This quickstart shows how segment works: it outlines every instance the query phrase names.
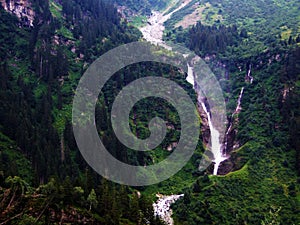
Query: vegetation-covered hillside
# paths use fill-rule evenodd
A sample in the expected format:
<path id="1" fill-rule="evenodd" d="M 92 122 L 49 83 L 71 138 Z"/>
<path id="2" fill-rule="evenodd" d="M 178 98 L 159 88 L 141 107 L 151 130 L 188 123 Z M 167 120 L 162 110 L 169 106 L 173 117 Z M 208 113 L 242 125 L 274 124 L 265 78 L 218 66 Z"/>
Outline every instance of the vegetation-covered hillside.
<path id="1" fill-rule="evenodd" d="M 228 122 L 234 121 L 234 142 L 228 149 L 232 157 L 224 163 L 220 169 L 224 176 L 200 176 L 191 188 L 186 189 L 184 198 L 178 201 L 174 206 L 176 224 L 298 224 L 300 220 L 299 215 L 299 142 L 299 104 L 300 100 L 299 91 L 300 66 L 299 11 L 300 6 L 298 1 L 196 1 L 182 10 L 175 13 L 166 24 L 165 40 L 183 44 L 207 60 L 216 74 L 224 91 L 224 95 L 227 100 Z M 195 25 L 185 29 L 176 25 L 190 13 L 193 3 L 200 7 L 204 6 L 199 17 L 200 21 Z M 231 117 L 236 108 L 238 97 L 242 88 L 244 88 L 241 105 L 242 111 L 237 115 Z"/>
<path id="2" fill-rule="evenodd" d="M 176 1 L 160 0 L 117 0 L 113 2 L 105 0 L 25 0 L 21 3 L 17 0 L 0 1 L 0 201 L 0 224 L 164 224 L 154 214 L 152 205 L 155 193 L 168 194 L 184 193 L 184 197 L 172 205 L 175 224 L 199 225 L 216 224 L 300 224 L 300 187 L 299 183 L 300 169 L 299 129 L 300 123 L 300 32 L 299 1 L 267 0 L 234 1 L 224 0 L 194 0 L 178 11 L 165 24 L 166 28 L 164 38 L 168 42 L 184 45 L 205 59 L 215 73 L 223 89 L 226 102 L 228 122 L 233 124 L 227 151 L 231 157 L 222 164 L 218 176 L 211 175 L 211 166 L 205 172 L 197 170 L 204 147 L 200 139 L 194 155 L 184 168 L 170 179 L 148 187 L 131 187 L 115 184 L 96 174 L 83 159 L 76 145 L 71 124 L 72 100 L 79 80 L 90 64 L 102 54 L 119 45 L 139 40 L 142 34 L 128 23 L 132 18 L 124 18 L 113 4 L 122 10 L 129 10 L 144 20 L 152 10 L 163 10 L 170 5 L 170 11 L 177 6 Z M 177 112 L 171 105 L 160 99 L 148 98 L 135 105 L 131 112 L 129 120 L 131 130 L 137 137 L 144 139 L 150 135 L 148 124 L 153 117 L 158 116 L 167 121 L 167 137 L 154 152 L 138 152 L 130 150 L 117 140 L 111 125 L 110 116 L 113 101 L 122 88 L 134 80 L 146 75 L 166 77 L 181 85 L 196 103 L 196 96 L 191 85 L 185 81 L 186 75 L 176 68 L 156 63 L 145 62 L 125 67 L 108 81 L 98 99 L 95 110 L 97 129 L 103 142 L 113 156 L 126 163 L 143 166 L 150 165 L 162 160 L 171 154 L 180 136 L 180 123 Z M 198 23 L 184 27 L 178 25 L 191 14 L 199 17 Z M 237 100 L 242 88 L 241 111 L 233 115 L 237 105 Z M 7 5 L 12 5 L 16 8 L 8 13 Z"/>
<path id="3" fill-rule="evenodd" d="M 135 15 L 139 15 L 148 16 L 150 15 L 152 10 L 157 9 L 155 10 L 160 10 L 166 7 L 170 0 L 115 0 L 116 4 L 120 6 L 124 6 L 128 9 L 127 10 L 133 11 Z"/>
<path id="4" fill-rule="evenodd" d="M 146 197 L 139 198 L 136 191 L 128 187 L 112 184 L 95 173 L 85 162 L 76 146 L 72 131 L 71 120 L 71 107 L 73 95 L 80 77 L 91 62 L 105 52 L 112 48 L 121 44 L 137 40 L 140 36 L 139 32 L 121 21 L 115 8 L 108 2 L 96 0 L 86 1 L 69 0 L 55 1 L 37 1 L 33 0 L 23 3 L 35 13 L 33 26 L 0 7 L 0 110 L 0 224 L 7 224 L 67 224 L 136 224 L 148 221 L 152 224 L 161 224 L 159 220 L 155 219 L 151 201 Z M 11 4 L 17 8 L 22 5 L 12 0 Z M 10 4 L 8 0 L 4 4 Z"/>
<path id="5" fill-rule="evenodd" d="M 231 162 L 235 171 L 219 177 L 209 176 L 200 177 L 192 187 L 186 190 L 184 199 L 178 201 L 174 207 L 178 224 L 270 224 L 272 220 L 276 224 L 299 224 L 299 148 L 297 144 L 299 135 L 299 58 L 295 58 L 299 53 L 299 48 L 297 48 L 279 62 L 268 64 L 269 60 L 262 64 L 253 69 L 254 80 L 252 84 L 244 84 L 245 72 L 231 71 L 229 84 L 236 85 L 236 90 L 232 86 L 233 96 L 242 86 L 246 86 L 242 101 L 242 110 L 239 116 L 239 121 L 237 127 L 237 140 L 241 147 L 231 152 Z M 292 91 L 288 91 L 287 97 L 283 95 L 284 90 L 289 90 L 290 85 L 294 86 Z M 225 171 L 229 161 L 222 165 Z M 255 60 L 264 59 L 265 55 Z M 293 61 L 293 66 L 289 63 Z"/>

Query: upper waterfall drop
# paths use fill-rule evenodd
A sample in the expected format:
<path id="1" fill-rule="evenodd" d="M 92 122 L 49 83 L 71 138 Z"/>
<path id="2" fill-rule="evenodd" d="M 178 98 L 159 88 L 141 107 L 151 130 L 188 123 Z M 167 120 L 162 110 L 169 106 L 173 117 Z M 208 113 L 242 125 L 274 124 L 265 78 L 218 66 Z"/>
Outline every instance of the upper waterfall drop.
<path id="1" fill-rule="evenodd" d="M 193 74 L 193 69 L 188 63 L 187 67 L 188 65 L 188 75 L 187 73 L 188 76 L 186 78 L 187 82 L 193 85 L 193 88 L 195 88 L 195 82 Z"/>

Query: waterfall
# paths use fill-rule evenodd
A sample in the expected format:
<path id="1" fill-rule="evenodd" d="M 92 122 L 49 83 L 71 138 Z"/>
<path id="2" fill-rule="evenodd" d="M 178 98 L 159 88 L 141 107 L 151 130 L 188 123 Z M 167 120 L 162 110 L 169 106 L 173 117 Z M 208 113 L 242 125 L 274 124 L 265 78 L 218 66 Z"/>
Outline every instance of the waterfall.
<path id="1" fill-rule="evenodd" d="M 241 102 L 244 90 L 244 88 L 243 86 L 239 95 L 236 109 L 234 113 L 235 114 L 239 113 L 241 109 Z"/>
<path id="2" fill-rule="evenodd" d="M 148 24 L 144 27 L 140 28 L 144 38 L 149 42 L 156 45 L 159 45 L 169 50 L 173 48 L 169 46 L 163 41 L 164 23 L 171 18 L 172 14 L 181 9 L 191 2 L 193 0 L 184 0 L 178 8 L 167 14 L 166 13 L 171 9 L 173 5 L 171 5 L 163 12 L 152 12 L 151 18 L 148 18 Z M 214 127 L 212 122 L 210 113 L 205 104 L 199 96 L 198 101 L 202 106 L 206 113 L 208 118 L 211 135 L 211 149 L 214 156 L 213 162 L 215 163 L 214 170 L 214 175 L 217 175 L 219 166 L 221 162 L 227 159 L 222 153 L 222 144 L 219 139 L 220 139 L 220 132 Z M 177 195 L 165 196 L 159 197 L 159 200 L 153 204 L 154 212 L 155 216 L 158 216 L 169 225 L 173 225 L 172 212 L 170 206 L 177 200 L 183 196 L 183 194 Z M 194 68 L 188 65 L 188 71 L 187 82 L 191 83 L 196 92 L 198 92 L 193 70 Z M 187 55 L 183 57 L 187 57 Z"/>
<path id="3" fill-rule="evenodd" d="M 244 91 L 244 87 L 242 87 L 242 88 L 239 95 L 237 102 L 237 105 L 235 110 L 231 116 L 230 124 L 226 132 L 225 137 L 225 145 L 224 143 L 225 149 L 225 153 L 227 152 L 228 138 L 229 134 L 232 129 L 234 122 L 234 116 L 240 112 L 241 110 L 241 102 L 243 95 Z"/>
<path id="4" fill-rule="evenodd" d="M 247 79 L 250 83 L 251 84 L 252 84 L 254 79 L 251 75 L 251 73 L 252 67 L 250 63 L 249 67 L 246 77 L 246 81 Z"/>
<path id="5" fill-rule="evenodd" d="M 188 75 L 186 79 L 188 83 L 192 84 L 194 89 L 195 89 L 195 84 L 193 72 L 193 68 L 192 67 L 188 65 Z"/>
<path id="6" fill-rule="evenodd" d="M 198 95 L 198 102 L 202 107 L 206 114 L 208 119 L 208 123 L 210 131 L 211 141 L 211 150 L 214 156 L 214 158 L 213 162 L 215 163 L 214 168 L 213 175 L 217 175 L 220 163 L 227 159 L 226 155 L 223 154 L 222 147 L 222 143 L 220 140 L 220 133 L 214 126 L 212 122 L 211 115 L 205 103 L 205 99 L 203 99 L 199 93 L 199 91 L 195 86 L 194 76 L 193 71 L 193 67 L 191 67 L 188 63 L 188 75 L 186 79 L 188 82 L 192 84 L 195 90 Z"/>
<path id="7" fill-rule="evenodd" d="M 207 115 L 208 119 L 209 126 L 211 135 L 211 150 L 214 156 L 214 158 L 213 162 L 215 163 L 214 168 L 213 174 L 216 175 L 217 175 L 218 170 L 220 163 L 227 159 L 223 154 L 222 149 L 222 145 L 220 142 L 220 134 L 218 130 L 213 126 L 211 118 L 210 113 L 207 108 L 203 100 L 202 100 L 198 98 L 198 100 L 201 104 L 202 107 Z"/>

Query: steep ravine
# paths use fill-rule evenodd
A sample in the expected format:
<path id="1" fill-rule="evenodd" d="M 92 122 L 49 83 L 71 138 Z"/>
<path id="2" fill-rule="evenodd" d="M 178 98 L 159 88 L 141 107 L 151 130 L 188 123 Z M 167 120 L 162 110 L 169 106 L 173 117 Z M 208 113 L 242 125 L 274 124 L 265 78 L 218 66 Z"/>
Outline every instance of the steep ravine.
<path id="1" fill-rule="evenodd" d="M 202 123 L 205 122 L 204 126 L 201 126 L 202 131 L 204 139 L 204 143 L 207 145 L 211 142 L 211 149 L 214 155 L 214 175 L 218 175 L 218 169 L 221 162 L 228 158 L 222 153 L 222 143 L 219 131 L 213 126 L 211 118 L 209 109 L 205 105 L 205 101 L 198 96 L 199 107 L 199 111 L 202 118 Z M 170 7 L 167 8 L 163 13 L 159 12 L 152 12 L 151 16 L 148 20 L 148 24 L 144 27 L 140 28 L 141 33 L 142 32 L 144 39 L 153 44 L 161 46 L 169 50 L 173 49 L 163 41 L 164 22 L 171 18 L 172 14 L 184 7 L 191 1 L 189 0 L 183 2 L 178 8 L 171 12 L 165 15 L 165 11 L 166 13 Z M 179 197 L 184 195 L 173 195 L 169 196 L 161 196 L 153 206 L 155 211 L 155 215 L 159 216 L 164 222 L 170 225 L 174 224 L 173 223 L 172 216 L 172 211 L 170 207 Z M 190 83 L 194 86 L 194 80 L 193 67 L 188 64 L 188 75 L 186 79 Z"/>
<path id="2" fill-rule="evenodd" d="M 200 114 L 200 116 L 204 116 L 203 115 L 202 111 L 204 111 L 205 121 L 208 126 L 210 134 L 209 139 L 210 140 L 205 140 L 205 144 L 209 145 L 211 149 L 212 154 L 213 152 L 214 160 L 213 158 L 214 166 L 213 175 L 217 175 L 220 164 L 228 158 L 226 154 L 227 153 L 223 151 L 223 145 L 222 141 L 223 139 L 222 135 L 223 135 L 214 125 L 211 116 L 211 112 L 209 108 L 208 103 L 205 98 L 201 96 L 201 90 L 195 82 L 194 75 L 193 67 L 190 65 L 188 65 L 188 72 L 187 81 L 193 85 L 194 89 L 198 96 L 198 102 Z"/>
<path id="3" fill-rule="evenodd" d="M 166 14 L 171 7 L 171 5 L 163 12 L 153 11 L 151 15 L 148 19 L 148 23 L 145 27 L 141 27 L 140 30 L 142 33 L 145 40 L 153 44 L 161 46 L 169 50 L 173 49 L 166 44 L 163 40 L 164 23 L 171 18 L 172 14 L 173 14 L 181 9 L 191 2 L 191 0 L 184 0 L 180 6 L 173 11 Z M 226 157 L 223 157 L 222 153 L 220 136 L 219 132 L 215 129 L 210 127 L 213 123 L 210 123 L 210 119 L 209 110 L 205 110 L 203 107 L 199 107 L 199 112 L 202 119 L 202 124 L 201 129 L 202 131 L 204 144 L 208 145 L 210 141 L 212 145 L 212 151 L 214 152 L 215 160 L 216 164 L 215 175 L 217 174 L 218 167 L 220 163 L 226 159 Z M 188 71 L 189 69 L 187 80 L 190 83 L 194 86 L 194 78 L 192 72 L 193 68 L 190 66 L 188 66 Z M 201 106 L 203 102 L 199 97 L 199 105 Z M 213 136 L 211 135 L 211 131 L 213 131 Z"/>
<path id="4" fill-rule="evenodd" d="M 214 156 L 214 167 L 213 174 L 216 175 L 218 174 L 219 167 L 221 163 L 228 160 L 228 153 L 223 149 L 226 148 L 227 142 L 224 148 L 224 140 L 221 137 L 220 133 L 212 124 L 210 112 L 205 103 L 205 99 L 198 97 L 199 113 L 202 119 L 202 128 L 203 140 L 204 144 L 211 145 L 211 149 Z M 151 16 L 148 18 L 148 22 L 146 26 L 139 29 L 142 33 L 145 40 L 153 44 L 162 46 L 167 49 L 171 50 L 172 48 L 166 44 L 163 40 L 164 24 L 167 20 L 171 18 L 172 14 L 187 5 L 191 1 L 183 1 L 180 7 L 169 13 L 165 15 L 165 13 L 169 10 L 170 6 L 163 12 L 152 12 Z M 172 225 L 173 223 L 171 205 L 183 195 L 179 195 L 163 196 L 158 196 L 159 198 L 156 203 L 153 204 L 155 215 L 160 217 L 166 224 Z M 188 65 L 188 75 L 186 79 L 190 84 L 192 84 L 196 92 L 197 92 L 194 79 L 193 68 L 191 65 Z M 238 114 L 241 107 L 241 101 L 244 89 L 243 88 L 239 97 L 236 109 L 232 116 L 234 119 L 234 115 Z M 229 127 L 225 136 L 228 140 L 233 131 L 231 126 L 235 121 L 231 121 L 232 123 Z M 251 71 L 247 75 L 248 79 L 252 82 Z"/>
<path id="5" fill-rule="evenodd" d="M 224 161 L 220 168 L 220 175 L 224 175 L 239 168 L 235 165 L 239 163 L 235 156 L 232 156 L 232 152 L 242 146 L 240 144 L 236 139 L 236 137 L 238 132 L 237 128 L 239 121 L 239 120 L 238 116 L 242 109 L 241 105 L 245 90 L 245 86 L 241 88 L 240 93 L 237 100 L 237 104 L 235 109 L 232 114 L 228 120 L 228 125 L 224 138 L 224 151 L 227 155 L 231 155 L 232 157 Z M 253 65 L 249 64 L 245 77 L 245 83 L 249 83 L 252 84 L 254 80 L 254 78 L 252 75 L 252 66 Z"/>

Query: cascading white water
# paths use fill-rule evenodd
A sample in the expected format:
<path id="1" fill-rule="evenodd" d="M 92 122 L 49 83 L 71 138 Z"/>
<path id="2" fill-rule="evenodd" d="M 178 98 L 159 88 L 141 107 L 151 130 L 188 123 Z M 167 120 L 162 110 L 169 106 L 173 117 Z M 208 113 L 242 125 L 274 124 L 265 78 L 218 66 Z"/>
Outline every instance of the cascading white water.
<path id="1" fill-rule="evenodd" d="M 154 44 L 159 45 L 167 49 L 172 50 L 172 48 L 166 44 L 163 40 L 164 22 L 171 18 L 172 14 L 181 9 L 191 2 L 193 0 L 181 0 L 181 4 L 178 8 L 167 14 L 166 14 L 172 7 L 177 1 L 173 2 L 163 13 L 157 12 L 153 12 L 152 16 L 148 20 L 149 23 L 144 27 L 140 28 L 144 38 L 149 42 Z M 208 118 L 211 135 L 211 150 L 214 156 L 213 162 L 215 163 L 213 175 L 217 175 L 220 163 L 227 159 L 222 152 L 222 143 L 220 139 L 220 133 L 213 125 L 212 119 L 209 111 L 206 107 L 204 101 L 199 98 L 198 100 L 201 105 L 206 113 Z M 172 195 L 170 196 L 165 196 L 156 203 L 153 204 L 154 211 L 156 216 L 158 216 L 162 219 L 168 224 L 173 225 L 172 215 L 172 211 L 169 206 L 184 195 Z M 198 91 L 196 87 L 194 74 L 193 71 L 193 67 L 188 65 L 188 73 L 187 82 L 191 83 L 196 92 Z"/>
<path id="2" fill-rule="evenodd" d="M 176 0 L 171 3 L 169 7 L 162 12 L 154 11 L 153 10 L 150 18 L 148 18 L 148 23 L 146 26 L 139 28 L 142 33 L 144 38 L 149 42 L 156 45 L 159 45 L 169 50 L 172 50 L 172 48 L 166 44 L 163 40 L 163 33 L 165 29 L 164 23 L 171 18 L 172 15 L 176 12 L 183 8 L 191 2 L 193 0 Z M 172 7 L 173 6 L 177 4 L 178 2 L 182 2 L 181 3 L 177 8 L 170 12 L 169 11 Z"/>
<path id="3" fill-rule="evenodd" d="M 254 79 L 251 74 L 252 67 L 250 63 L 249 68 L 247 74 L 247 79 L 249 80 L 250 84 L 252 84 Z"/>
<path id="4" fill-rule="evenodd" d="M 214 158 L 213 162 L 215 163 L 214 168 L 213 175 L 217 175 L 220 164 L 222 162 L 227 159 L 226 155 L 223 154 L 222 149 L 222 143 L 220 139 L 220 135 L 219 131 L 215 128 L 212 122 L 211 115 L 205 104 L 204 100 L 198 92 L 200 91 L 195 88 L 195 83 L 193 71 L 193 67 L 191 67 L 188 63 L 188 75 L 186 79 L 188 82 L 192 84 L 194 88 L 198 95 L 198 101 L 201 105 L 206 114 L 208 119 L 208 123 L 210 131 L 211 141 L 211 150 L 214 156 Z"/>
<path id="5" fill-rule="evenodd" d="M 159 217 L 168 225 L 173 225 L 174 223 L 174 222 L 171 216 L 172 216 L 172 214 L 171 205 L 184 196 L 184 194 L 179 194 L 181 195 L 176 195 L 164 196 L 158 195 L 156 196 L 160 198 L 155 202 L 157 203 L 153 203 L 154 213 L 154 215 Z"/>
<path id="6" fill-rule="evenodd" d="M 222 145 L 220 142 L 220 134 L 218 130 L 214 128 L 209 111 L 208 111 L 206 106 L 203 100 L 199 99 L 198 100 L 201 104 L 202 107 L 207 115 L 208 119 L 209 126 L 211 135 L 211 150 L 214 156 L 214 164 L 215 162 L 213 174 L 216 175 L 217 175 L 220 163 L 227 159 L 224 155 L 223 157 L 222 149 Z"/>
<path id="7" fill-rule="evenodd" d="M 234 113 L 235 114 L 239 113 L 241 109 L 241 102 L 244 91 L 244 87 L 243 86 L 239 95 L 236 109 Z"/>
<path id="8" fill-rule="evenodd" d="M 239 95 L 237 103 L 237 106 L 235 110 L 231 116 L 231 119 L 230 124 L 226 132 L 225 137 L 225 142 L 224 147 L 225 145 L 225 151 L 227 150 L 228 138 L 229 134 L 232 129 L 234 122 L 234 116 L 240 112 L 241 110 L 241 102 L 243 95 L 244 91 L 244 87 L 242 87 L 242 88 Z"/>
<path id="9" fill-rule="evenodd" d="M 188 66 L 188 75 L 187 73 L 188 76 L 186 78 L 187 82 L 193 85 L 193 88 L 195 88 L 195 82 L 193 73 L 193 69 L 190 65 L 186 65 Z"/>

